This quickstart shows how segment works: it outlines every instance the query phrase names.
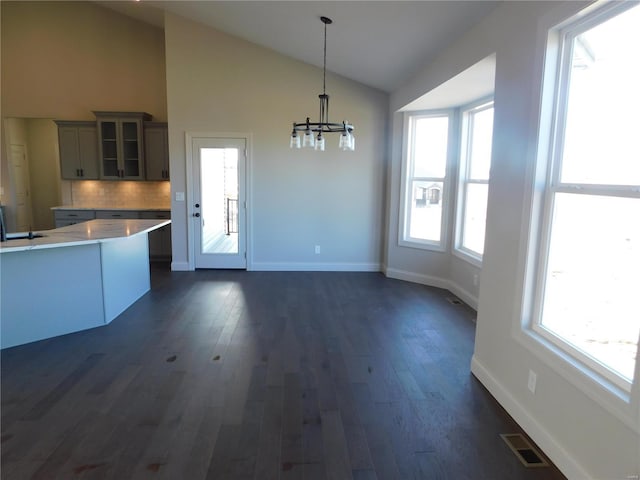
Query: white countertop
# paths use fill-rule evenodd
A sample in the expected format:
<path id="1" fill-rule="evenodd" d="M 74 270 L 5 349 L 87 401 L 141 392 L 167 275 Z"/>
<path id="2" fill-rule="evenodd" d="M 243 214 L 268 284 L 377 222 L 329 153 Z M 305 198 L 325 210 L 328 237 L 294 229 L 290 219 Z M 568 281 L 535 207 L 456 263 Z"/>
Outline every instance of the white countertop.
<path id="1" fill-rule="evenodd" d="M 28 239 L 16 239 L 0 243 L 0 253 L 14 252 L 30 250 L 63 247 L 111 241 L 140 234 L 144 234 L 170 224 L 170 220 L 109 219 L 97 219 L 55 229 L 33 232 L 44 235 L 40 238 Z"/>

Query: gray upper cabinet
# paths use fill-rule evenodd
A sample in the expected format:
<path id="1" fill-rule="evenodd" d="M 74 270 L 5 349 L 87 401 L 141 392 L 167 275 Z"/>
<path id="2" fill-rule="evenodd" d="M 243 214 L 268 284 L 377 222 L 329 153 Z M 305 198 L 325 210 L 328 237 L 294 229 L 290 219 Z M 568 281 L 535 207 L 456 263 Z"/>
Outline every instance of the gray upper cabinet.
<path id="1" fill-rule="evenodd" d="M 58 129 L 59 152 L 61 172 L 61 178 L 71 180 L 94 180 L 99 178 L 97 128 L 95 122 L 77 121 L 55 121 Z"/>
<path id="2" fill-rule="evenodd" d="M 145 180 L 144 164 L 143 122 L 152 119 L 149 114 L 141 112 L 101 112 L 95 111 L 97 122 L 100 178 L 114 180 Z"/>
<path id="3" fill-rule="evenodd" d="M 155 122 L 144 122 L 144 129 L 145 157 L 146 179 L 156 181 L 169 180 L 170 176 L 169 171 L 168 130 L 167 123 Z"/>

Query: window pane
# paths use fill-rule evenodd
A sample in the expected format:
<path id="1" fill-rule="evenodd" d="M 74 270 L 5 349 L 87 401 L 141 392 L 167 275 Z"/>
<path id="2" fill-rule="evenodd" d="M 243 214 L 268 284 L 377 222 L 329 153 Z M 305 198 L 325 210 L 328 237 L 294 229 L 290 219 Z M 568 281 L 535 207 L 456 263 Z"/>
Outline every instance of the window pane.
<path id="1" fill-rule="evenodd" d="M 413 149 L 413 177 L 428 177 L 445 178 L 448 136 L 448 117 L 443 116 L 441 117 L 425 117 L 415 119 L 413 137 L 414 142 Z"/>
<path id="2" fill-rule="evenodd" d="M 640 326 L 640 311 L 637 305 L 640 283 L 640 199 L 568 194 L 556 194 L 554 216 L 546 278 L 542 325 L 590 356 L 629 380 L 633 379 Z"/>
<path id="3" fill-rule="evenodd" d="M 640 41 L 640 7 L 635 7 L 579 35 L 573 42 L 573 55 L 571 68 L 561 182 L 573 183 L 640 185 L 640 137 L 638 130 L 638 113 L 640 106 L 640 64 L 637 60 Z"/>
<path id="4" fill-rule="evenodd" d="M 463 221 L 463 231 L 462 246 L 480 255 L 483 254 L 484 248 L 488 186 L 487 184 L 467 184 L 466 188 L 464 218 Z"/>
<path id="5" fill-rule="evenodd" d="M 409 228 L 409 236 L 415 239 L 434 241 L 439 242 L 441 234 L 442 206 L 443 200 L 443 182 L 431 182 L 413 181 L 411 185 L 412 193 L 410 209 Z"/>
<path id="6" fill-rule="evenodd" d="M 470 164 L 469 169 L 469 178 L 476 180 L 488 180 L 490 169 L 492 143 L 493 121 L 493 108 L 489 108 L 473 114 L 469 157 Z"/>

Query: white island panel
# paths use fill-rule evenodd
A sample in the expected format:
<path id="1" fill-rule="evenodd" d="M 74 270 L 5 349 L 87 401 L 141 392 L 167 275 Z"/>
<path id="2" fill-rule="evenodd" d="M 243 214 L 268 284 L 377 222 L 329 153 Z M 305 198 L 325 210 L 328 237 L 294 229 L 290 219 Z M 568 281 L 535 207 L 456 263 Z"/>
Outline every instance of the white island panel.
<path id="1" fill-rule="evenodd" d="M 101 244 L 101 255 L 104 297 L 105 320 L 107 324 L 118 316 L 140 297 L 150 290 L 150 279 L 149 256 L 147 235 L 136 235 Z"/>
<path id="2" fill-rule="evenodd" d="M 0 338 L 1 348 L 9 347 L 104 325 L 105 321 L 100 263 L 100 245 L 96 243 L 88 245 L 26 252 L 3 253 L 0 264 L 2 272 L 0 279 L 0 309 L 1 325 Z"/>

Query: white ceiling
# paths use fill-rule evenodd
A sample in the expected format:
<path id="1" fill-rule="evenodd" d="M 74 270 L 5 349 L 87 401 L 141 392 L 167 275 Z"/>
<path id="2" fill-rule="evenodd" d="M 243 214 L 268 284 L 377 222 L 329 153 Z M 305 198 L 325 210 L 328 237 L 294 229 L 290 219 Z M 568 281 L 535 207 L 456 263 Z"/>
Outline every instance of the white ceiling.
<path id="1" fill-rule="evenodd" d="M 301 61 L 322 67 L 323 58 L 323 25 L 318 17 L 327 15 L 335 22 L 327 27 L 327 70 L 387 92 L 397 89 L 421 67 L 431 60 L 444 48 L 499 5 L 497 1 L 272 1 L 183 1 L 131 0 L 127 1 L 97 1 L 101 5 L 158 26 L 163 26 L 163 10 L 182 16 L 271 49 Z"/>

